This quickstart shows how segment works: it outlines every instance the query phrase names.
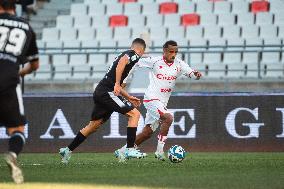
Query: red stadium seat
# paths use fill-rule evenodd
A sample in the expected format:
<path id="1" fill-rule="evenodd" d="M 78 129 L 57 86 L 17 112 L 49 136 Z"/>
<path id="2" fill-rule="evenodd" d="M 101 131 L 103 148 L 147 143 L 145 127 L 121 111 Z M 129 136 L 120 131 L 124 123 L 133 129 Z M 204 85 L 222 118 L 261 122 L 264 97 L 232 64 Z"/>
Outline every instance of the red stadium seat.
<path id="1" fill-rule="evenodd" d="M 128 17 L 124 15 L 112 15 L 109 20 L 109 26 L 112 27 L 127 26 L 128 22 Z"/>
<path id="2" fill-rule="evenodd" d="M 268 12 L 269 10 L 269 2 L 267 1 L 253 1 L 252 3 L 251 1 L 250 8 L 251 8 L 251 12 L 255 13 L 260 12 Z"/>
<path id="3" fill-rule="evenodd" d="M 137 2 L 137 0 L 119 0 L 120 3 L 128 3 Z"/>
<path id="4" fill-rule="evenodd" d="M 181 25 L 186 26 L 190 26 L 199 25 L 200 21 L 200 16 L 197 14 L 194 13 L 190 14 L 186 14 L 182 15 Z"/>
<path id="5" fill-rule="evenodd" d="M 173 2 L 164 2 L 166 3 L 161 3 L 159 8 L 160 8 L 159 12 L 162 14 L 166 14 L 177 13 L 178 9 L 178 4 Z"/>

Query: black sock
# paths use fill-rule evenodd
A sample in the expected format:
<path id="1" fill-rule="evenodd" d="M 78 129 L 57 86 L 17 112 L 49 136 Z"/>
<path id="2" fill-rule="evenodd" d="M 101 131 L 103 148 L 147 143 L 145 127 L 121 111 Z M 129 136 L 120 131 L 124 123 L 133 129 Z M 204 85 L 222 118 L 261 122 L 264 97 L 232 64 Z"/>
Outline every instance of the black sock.
<path id="1" fill-rule="evenodd" d="M 75 138 L 73 140 L 69 145 L 68 148 L 72 151 L 80 145 L 86 138 L 83 134 L 79 131 Z"/>
<path id="2" fill-rule="evenodd" d="M 132 148 L 134 147 L 134 143 L 136 138 L 136 135 L 137 127 L 127 127 L 127 148 Z"/>
<path id="3" fill-rule="evenodd" d="M 15 132 L 11 135 L 11 136 L 9 140 L 9 152 L 14 152 L 18 157 L 18 155 L 22 150 L 25 143 L 25 137 L 23 133 L 18 131 L 17 131 Z"/>

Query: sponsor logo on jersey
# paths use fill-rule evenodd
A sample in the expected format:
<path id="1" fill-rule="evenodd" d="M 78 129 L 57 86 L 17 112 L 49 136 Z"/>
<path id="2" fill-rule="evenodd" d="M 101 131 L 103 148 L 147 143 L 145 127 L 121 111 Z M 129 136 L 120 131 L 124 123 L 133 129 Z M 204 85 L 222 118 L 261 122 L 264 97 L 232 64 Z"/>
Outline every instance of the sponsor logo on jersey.
<path id="1" fill-rule="evenodd" d="M 161 80 L 175 80 L 178 78 L 176 76 L 172 76 L 164 74 L 157 74 L 156 77 Z"/>

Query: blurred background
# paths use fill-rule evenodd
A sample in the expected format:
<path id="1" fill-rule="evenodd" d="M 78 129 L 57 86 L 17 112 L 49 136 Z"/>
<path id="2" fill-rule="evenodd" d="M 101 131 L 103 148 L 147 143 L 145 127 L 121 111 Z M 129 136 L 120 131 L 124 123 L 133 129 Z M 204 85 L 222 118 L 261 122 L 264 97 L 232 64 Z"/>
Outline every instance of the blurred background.
<path id="1" fill-rule="evenodd" d="M 201 71 L 205 77 L 199 81 L 191 80 L 187 78 L 178 78 L 175 92 L 281 92 L 284 88 L 284 0 L 257 1 L 249 0 L 59 0 L 23 1 L 22 5 L 18 5 L 17 10 L 18 14 L 28 18 L 37 35 L 37 43 L 40 49 L 40 69 L 35 73 L 26 77 L 24 81 L 25 93 L 61 93 L 65 92 L 86 93 L 92 92 L 95 85 L 104 75 L 108 67 L 119 52 L 129 48 L 132 40 L 137 37 L 145 38 L 148 46 L 147 55 L 162 55 L 162 44 L 167 40 L 176 40 L 179 45 L 179 57 L 184 60 L 193 68 Z M 142 92 L 148 81 L 145 70 L 137 72 L 132 78 L 131 92 Z"/>

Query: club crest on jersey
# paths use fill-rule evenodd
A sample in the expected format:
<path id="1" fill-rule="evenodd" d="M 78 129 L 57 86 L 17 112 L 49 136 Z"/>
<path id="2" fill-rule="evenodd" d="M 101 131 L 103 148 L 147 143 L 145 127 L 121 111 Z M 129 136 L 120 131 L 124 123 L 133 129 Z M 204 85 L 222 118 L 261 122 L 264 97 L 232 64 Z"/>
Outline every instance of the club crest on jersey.
<path id="1" fill-rule="evenodd" d="M 134 54 L 131 58 L 131 61 L 135 61 L 137 58 L 136 54 L 135 56 Z"/>
<path id="2" fill-rule="evenodd" d="M 171 76 L 164 74 L 157 74 L 156 77 L 161 80 L 175 80 L 178 78 L 175 76 Z"/>

